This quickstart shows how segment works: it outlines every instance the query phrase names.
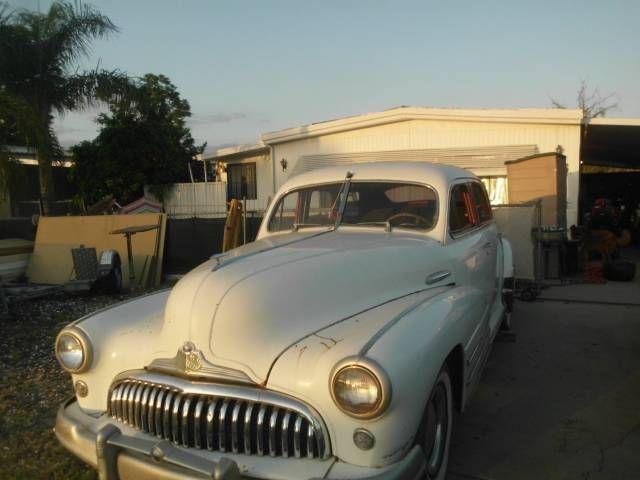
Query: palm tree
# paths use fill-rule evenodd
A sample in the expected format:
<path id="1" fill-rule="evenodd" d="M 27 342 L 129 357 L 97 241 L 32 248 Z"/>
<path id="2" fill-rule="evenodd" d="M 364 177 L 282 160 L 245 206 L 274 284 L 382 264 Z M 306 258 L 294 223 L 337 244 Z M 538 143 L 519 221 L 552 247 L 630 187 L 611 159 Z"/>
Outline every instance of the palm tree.
<path id="1" fill-rule="evenodd" d="M 119 71 L 106 71 L 98 67 L 89 71 L 78 71 L 79 59 L 89 56 L 91 40 L 105 38 L 118 30 L 113 23 L 93 7 L 77 1 L 72 4 L 62 0 L 54 2 L 46 13 L 23 10 L 10 11 L 5 3 L 0 5 L 0 93 L 21 103 L 27 116 L 34 120 L 27 129 L 27 141 L 36 148 L 38 161 L 40 190 L 46 214 L 54 197 L 52 171 L 52 163 L 61 157 L 62 153 L 52 127 L 54 114 L 63 114 L 68 111 L 85 109 L 104 99 L 127 92 L 129 87 L 128 77 Z"/>
<path id="2" fill-rule="evenodd" d="M 5 92 L 0 87 L 0 202 L 5 201 L 9 192 L 11 184 L 18 177 L 19 171 L 18 164 L 13 153 L 8 147 L 18 137 L 25 137 L 28 130 L 36 128 L 33 117 L 30 115 L 28 107 L 19 99 L 13 97 Z"/>

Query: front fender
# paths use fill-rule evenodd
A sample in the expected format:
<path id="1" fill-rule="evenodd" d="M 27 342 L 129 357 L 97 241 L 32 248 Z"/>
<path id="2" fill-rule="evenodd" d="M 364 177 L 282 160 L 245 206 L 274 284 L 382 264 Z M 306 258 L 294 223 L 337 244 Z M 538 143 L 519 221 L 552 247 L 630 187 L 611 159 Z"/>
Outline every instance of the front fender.
<path id="1" fill-rule="evenodd" d="M 93 351 L 93 362 L 86 372 L 72 375 L 73 383 L 80 379 L 88 385 L 88 395 L 78 399 L 79 406 L 89 413 L 98 413 L 106 410 L 108 390 L 112 380 L 120 372 L 137 368 L 148 363 L 154 358 L 155 340 L 162 326 L 165 306 L 170 290 L 165 290 L 128 301 L 96 312 L 73 323 L 74 327 L 82 330 L 89 338 Z"/>
<path id="2" fill-rule="evenodd" d="M 284 352 L 276 362 L 268 379 L 268 387 L 294 396 L 308 403 L 318 411 L 327 425 L 334 455 L 347 463 L 370 467 L 378 467 L 397 462 L 410 450 L 431 388 L 440 369 L 451 350 L 468 338 L 474 322 L 469 320 L 471 311 L 483 301 L 479 291 L 467 288 L 438 287 L 430 290 L 409 296 L 358 315 L 303 339 Z M 331 372 L 337 363 L 354 355 L 373 360 L 385 370 L 390 380 L 392 392 L 389 407 L 382 416 L 369 420 L 355 419 L 338 410 L 331 397 L 329 381 Z M 352 440 L 355 428 L 366 428 L 377 438 L 372 450 L 364 451 L 357 448 Z"/>

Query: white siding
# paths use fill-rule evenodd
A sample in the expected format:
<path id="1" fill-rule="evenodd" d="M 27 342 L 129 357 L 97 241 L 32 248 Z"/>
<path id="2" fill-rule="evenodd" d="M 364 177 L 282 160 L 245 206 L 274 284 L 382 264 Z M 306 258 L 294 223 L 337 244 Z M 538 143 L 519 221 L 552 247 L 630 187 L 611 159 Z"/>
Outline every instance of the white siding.
<path id="1" fill-rule="evenodd" d="M 576 223 L 579 179 L 579 161 L 580 129 L 578 125 L 495 122 L 439 120 L 410 120 L 309 138 L 274 145 L 274 157 L 277 165 L 276 172 L 276 189 L 280 187 L 295 168 L 296 163 L 302 156 L 327 154 L 384 151 L 410 149 L 428 149 L 525 145 L 536 145 L 540 152 L 552 152 L 559 144 L 564 150 L 568 163 L 567 194 L 568 199 L 567 216 L 569 224 Z M 283 157 L 288 161 L 288 169 L 283 173 L 278 163 Z"/>

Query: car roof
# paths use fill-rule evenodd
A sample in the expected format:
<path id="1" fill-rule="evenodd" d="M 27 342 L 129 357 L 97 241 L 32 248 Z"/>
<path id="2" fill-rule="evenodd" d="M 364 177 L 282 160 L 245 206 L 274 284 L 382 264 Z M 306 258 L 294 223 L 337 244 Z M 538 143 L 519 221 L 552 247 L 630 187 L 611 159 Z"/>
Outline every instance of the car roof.
<path id="1" fill-rule="evenodd" d="M 428 184 L 441 191 L 446 190 L 453 181 L 464 178 L 477 178 L 474 174 L 467 170 L 457 167 L 447 165 L 416 161 L 415 162 L 407 161 L 393 161 L 387 162 L 352 163 L 347 165 L 335 166 L 313 170 L 290 178 L 283 186 L 281 190 L 289 190 L 311 184 L 326 183 L 343 181 L 349 171 L 353 174 L 352 181 L 359 181 L 366 180 L 373 181 L 385 180 L 414 182 Z"/>

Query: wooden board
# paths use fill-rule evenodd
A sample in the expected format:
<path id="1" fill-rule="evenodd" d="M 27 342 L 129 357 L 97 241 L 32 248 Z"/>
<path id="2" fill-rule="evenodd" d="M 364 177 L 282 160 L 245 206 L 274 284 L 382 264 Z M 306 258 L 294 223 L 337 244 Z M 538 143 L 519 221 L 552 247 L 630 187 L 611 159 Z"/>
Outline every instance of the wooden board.
<path id="1" fill-rule="evenodd" d="M 160 228 L 132 235 L 132 246 L 136 275 L 141 272 L 146 258 L 154 256 L 157 248 L 156 271 L 150 284 L 159 285 L 161 278 L 161 271 L 164 249 L 164 239 L 166 228 L 166 214 L 138 214 L 134 215 L 71 216 L 63 217 L 40 217 L 34 249 L 27 271 L 27 275 L 30 281 L 36 283 L 63 284 L 72 279 L 73 265 L 70 249 L 81 246 L 96 248 L 98 258 L 103 251 L 112 249 L 118 251 L 122 261 L 123 284 L 127 288 L 129 277 L 126 240 L 123 234 L 112 235 L 108 232 L 128 227 L 159 224 Z"/>
<path id="2" fill-rule="evenodd" d="M 539 154 L 515 161 L 507 162 L 509 203 L 515 204 L 532 202 L 540 200 L 542 204 L 542 226 L 565 226 L 566 220 L 566 165 L 564 157 L 553 152 L 551 153 Z"/>

